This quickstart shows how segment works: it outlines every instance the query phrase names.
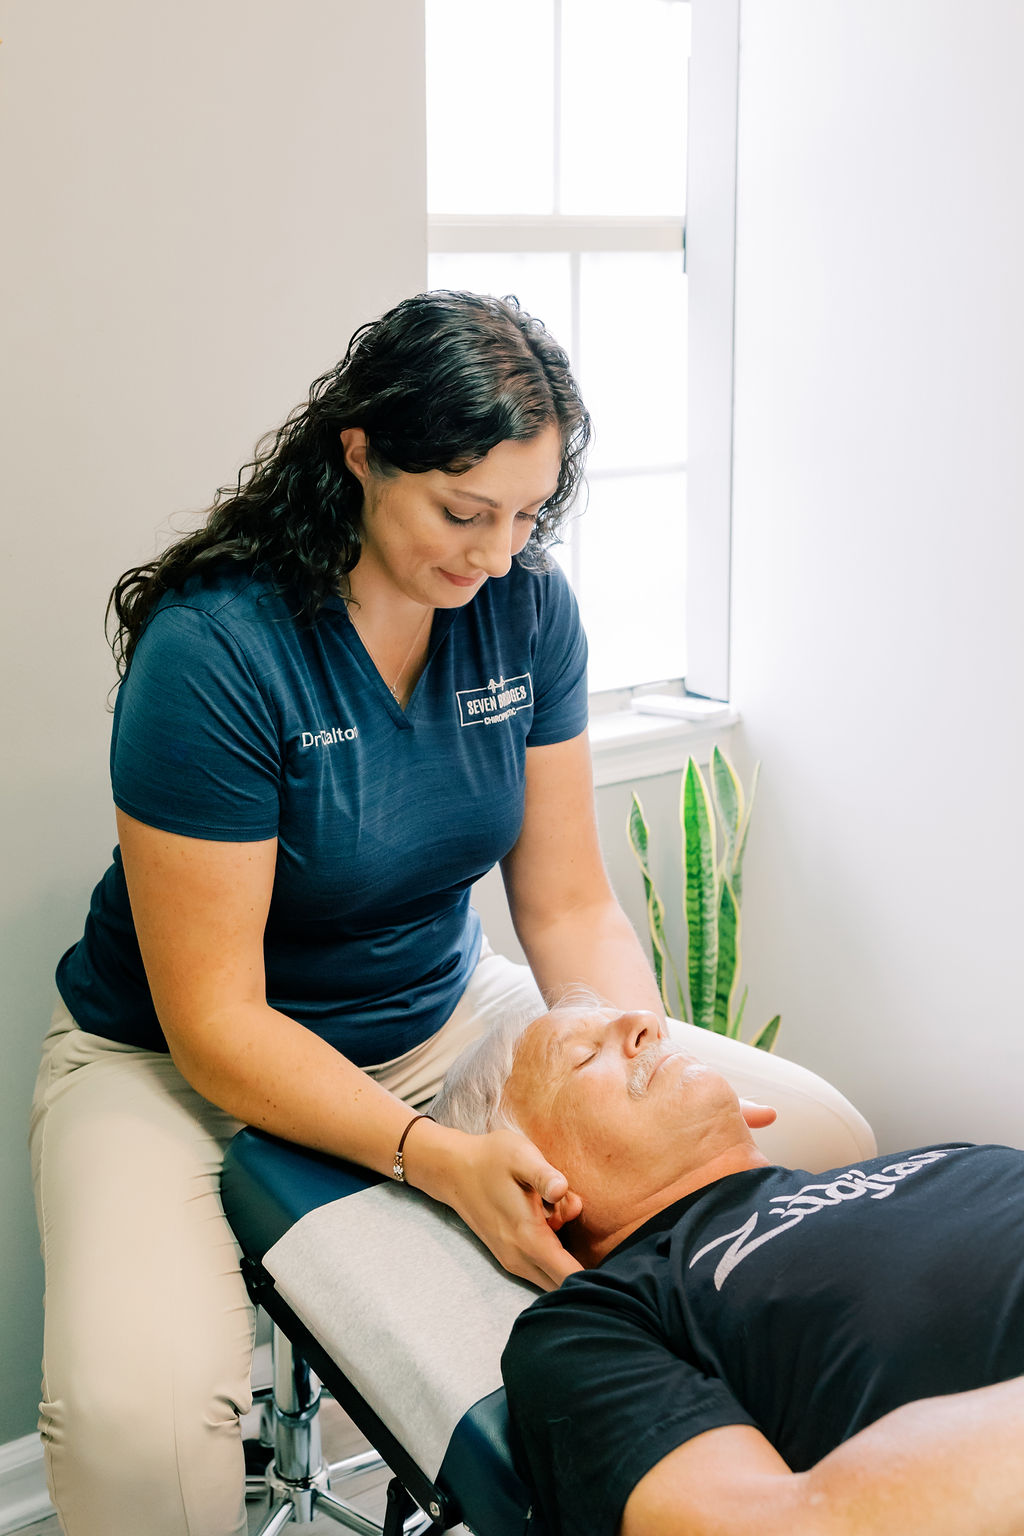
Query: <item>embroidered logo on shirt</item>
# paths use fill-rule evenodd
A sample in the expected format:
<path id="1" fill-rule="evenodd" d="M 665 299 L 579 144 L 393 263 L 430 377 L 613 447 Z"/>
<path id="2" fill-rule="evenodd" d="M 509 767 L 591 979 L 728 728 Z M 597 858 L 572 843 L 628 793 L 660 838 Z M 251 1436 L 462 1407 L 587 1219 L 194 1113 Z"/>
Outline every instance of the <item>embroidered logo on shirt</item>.
<path id="1" fill-rule="evenodd" d="M 781 1219 L 783 1224 L 754 1235 L 760 1218 L 756 1209 L 742 1226 L 703 1246 L 690 1260 L 691 1269 L 706 1255 L 725 1244 L 730 1244 L 721 1257 L 714 1272 L 714 1287 L 719 1291 L 731 1272 L 757 1249 L 822 1209 L 867 1196 L 877 1201 L 892 1196 L 896 1185 L 922 1168 L 947 1156 L 947 1151 L 933 1150 L 913 1154 L 904 1160 L 867 1175 L 859 1168 L 849 1169 L 828 1183 L 807 1184 L 791 1195 L 771 1197 L 769 1216 Z"/>
<path id="2" fill-rule="evenodd" d="M 300 745 L 303 750 L 315 746 L 322 747 L 328 747 L 340 742 L 347 742 L 357 739 L 359 730 L 355 727 L 345 728 L 335 727 L 324 729 L 315 733 L 305 731 L 301 733 Z"/>
<path id="3" fill-rule="evenodd" d="M 456 694 L 461 727 L 478 724 L 494 725 L 509 719 L 522 710 L 533 706 L 532 674 L 527 673 L 509 679 L 489 680 L 485 687 L 457 690 Z"/>

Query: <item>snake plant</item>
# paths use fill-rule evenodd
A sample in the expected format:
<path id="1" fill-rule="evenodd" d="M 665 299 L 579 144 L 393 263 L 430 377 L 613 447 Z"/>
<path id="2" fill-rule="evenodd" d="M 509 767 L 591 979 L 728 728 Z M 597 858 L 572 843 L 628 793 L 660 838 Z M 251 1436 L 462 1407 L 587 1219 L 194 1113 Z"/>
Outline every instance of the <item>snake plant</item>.
<path id="1" fill-rule="evenodd" d="M 642 872 L 655 974 L 667 1013 L 733 1038 L 739 1038 L 748 989 L 735 1007 L 741 966 L 740 917 L 743 860 L 760 765 L 755 768 L 748 799 L 731 763 L 716 745 L 710 765 L 711 793 L 697 763 L 691 756 L 683 779 L 680 809 L 682 836 L 684 922 L 686 937 L 686 964 L 682 973 L 675 965 L 666 938 L 664 908 L 650 874 L 648 827 L 639 798 L 633 793 L 627 835 Z M 773 1049 L 781 1020 L 777 1013 L 750 1042 L 763 1050 Z"/>

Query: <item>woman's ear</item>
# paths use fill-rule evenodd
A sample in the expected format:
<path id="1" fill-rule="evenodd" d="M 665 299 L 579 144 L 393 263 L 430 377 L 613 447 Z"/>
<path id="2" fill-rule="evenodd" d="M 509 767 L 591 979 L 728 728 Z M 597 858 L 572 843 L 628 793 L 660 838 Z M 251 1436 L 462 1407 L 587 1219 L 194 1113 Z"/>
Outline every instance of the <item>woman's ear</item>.
<path id="1" fill-rule="evenodd" d="M 341 430 L 340 435 L 346 467 L 353 473 L 364 486 L 369 472 L 367 461 L 368 440 L 365 431 L 358 427 L 348 427 Z"/>

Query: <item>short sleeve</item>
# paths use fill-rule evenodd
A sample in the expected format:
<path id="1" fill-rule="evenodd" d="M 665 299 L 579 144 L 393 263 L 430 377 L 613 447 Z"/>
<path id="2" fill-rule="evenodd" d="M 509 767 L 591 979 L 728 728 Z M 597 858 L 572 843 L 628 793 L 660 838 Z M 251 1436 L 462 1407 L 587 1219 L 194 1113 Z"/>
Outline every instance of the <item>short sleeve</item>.
<path id="1" fill-rule="evenodd" d="M 544 1529 L 560 1536 L 616 1536 L 627 1500 L 640 1479 L 675 1448 L 710 1428 L 754 1422 L 721 1381 L 708 1376 L 674 1352 L 647 1307 L 634 1297 L 571 1277 L 560 1290 L 542 1298 L 518 1318 L 501 1363 L 516 1444 L 542 1513 Z"/>
<path id="2" fill-rule="evenodd" d="M 540 630 L 534 678 L 534 714 L 527 740 L 527 746 L 547 745 L 573 739 L 586 728 L 588 716 L 587 677 L 588 649 L 576 599 L 562 571 L 556 567 L 544 575 L 545 593 L 540 616 Z"/>
<path id="3" fill-rule="evenodd" d="M 235 638 L 213 614 L 183 605 L 159 609 L 140 638 L 118 698 L 111 752 L 111 775 L 115 805 L 136 819 L 166 831 L 218 841 L 257 841 L 275 836 L 278 827 L 281 750 L 273 714 Z"/>

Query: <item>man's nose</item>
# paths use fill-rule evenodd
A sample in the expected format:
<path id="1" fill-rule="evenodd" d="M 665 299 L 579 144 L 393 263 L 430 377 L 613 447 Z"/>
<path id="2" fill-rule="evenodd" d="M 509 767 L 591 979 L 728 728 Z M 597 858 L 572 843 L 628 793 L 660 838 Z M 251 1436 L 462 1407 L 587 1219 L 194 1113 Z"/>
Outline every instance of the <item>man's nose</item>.
<path id="1" fill-rule="evenodd" d="M 616 1024 L 622 1032 L 624 1048 L 629 1056 L 637 1055 L 661 1037 L 661 1029 L 660 1022 L 655 1014 L 646 1010 L 637 1010 L 622 1014 Z"/>
<path id="2" fill-rule="evenodd" d="M 499 578 L 509 573 L 512 561 L 512 531 L 501 523 L 496 522 L 481 529 L 469 552 L 469 560 L 477 570 L 482 570 L 488 577 Z"/>

